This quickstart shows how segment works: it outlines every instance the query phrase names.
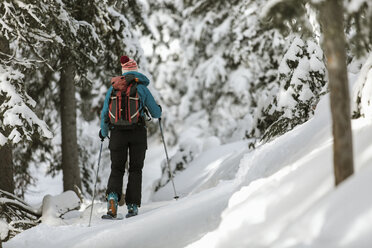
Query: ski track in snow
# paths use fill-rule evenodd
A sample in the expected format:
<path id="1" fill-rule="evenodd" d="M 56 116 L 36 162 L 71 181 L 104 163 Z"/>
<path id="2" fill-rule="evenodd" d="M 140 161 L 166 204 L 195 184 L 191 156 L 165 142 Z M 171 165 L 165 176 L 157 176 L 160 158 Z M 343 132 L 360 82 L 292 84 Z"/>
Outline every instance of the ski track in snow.
<path id="1" fill-rule="evenodd" d="M 327 95 L 319 102 L 313 118 L 282 136 L 249 152 L 244 141 L 214 147 L 203 153 L 192 162 L 187 169 L 176 175 L 175 182 L 180 196 L 180 200 L 171 200 L 173 191 L 170 183 L 154 194 L 147 194 L 148 202 L 144 203 L 138 216 L 120 221 L 101 220 L 100 216 L 106 212 L 106 203 L 97 203 L 94 208 L 92 226 L 88 227 L 90 207 L 83 212 L 74 212 L 64 221 L 65 225 L 48 225 L 44 223 L 23 232 L 3 245 L 4 248 L 34 247 L 43 248 L 123 247 L 128 248 L 176 248 L 180 247 L 195 248 L 226 247 L 275 248 L 367 248 L 372 247 L 371 225 L 372 219 L 372 199 L 369 194 L 372 183 L 372 118 L 362 118 L 352 121 L 354 153 L 355 174 L 337 188 L 334 187 L 332 152 L 332 137 L 329 105 L 329 99 Z M 125 207 L 121 207 L 118 212 L 125 212 Z"/>
<path id="2" fill-rule="evenodd" d="M 88 227 L 90 207 L 83 212 L 77 212 L 64 221 L 65 225 L 56 226 L 41 224 L 18 235 L 3 245 L 4 248 L 33 247 L 44 248 L 125 247 L 133 248 L 142 247 L 196 248 L 213 247 L 262 247 L 287 248 L 291 247 L 312 248 L 330 247 L 367 248 L 372 244 L 370 223 L 372 202 L 368 196 L 371 184 L 372 158 L 371 146 L 372 134 L 372 124 L 370 120 L 361 119 L 353 121 L 353 134 L 356 174 L 338 188 L 334 188 L 332 165 L 332 143 L 328 112 L 320 109 L 327 109 L 329 102 L 326 97 L 320 104 L 315 117 L 283 136 L 250 152 L 246 148 L 246 142 L 239 142 L 216 147 L 204 153 L 191 163 L 188 169 L 178 174 L 175 179 L 176 185 L 182 198 L 178 200 L 170 200 L 173 195 L 171 184 L 167 185 L 153 196 L 156 201 L 145 203 L 140 209 L 140 214 L 133 218 L 115 221 L 100 220 L 100 216 L 106 212 L 106 203 L 95 203 L 92 226 Z M 120 207 L 119 212 L 125 213 L 125 207 Z M 239 170 L 236 174 L 230 172 Z"/>
<path id="3" fill-rule="evenodd" d="M 106 213 L 106 203 L 95 203 L 94 208 L 91 227 L 88 227 L 90 208 L 85 209 L 83 213 L 76 211 L 69 219 L 64 220 L 65 226 L 53 226 L 41 224 L 18 235 L 8 242 L 4 244 L 4 248 L 17 247 L 52 247 L 56 248 L 63 247 L 117 247 L 183 247 L 190 243 L 199 239 L 207 232 L 216 228 L 221 219 L 221 213 L 227 206 L 229 199 L 238 186 L 232 180 L 239 165 L 241 159 L 247 151 L 247 143 L 243 141 L 216 147 L 207 151 L 190 164 L 189 168 L 181 173 L 174 179 L 181 199 L 177 200 L 169 200 L 173 195 L 173 190 L 170 183 L 155 194 L 154 198 L 163 199 L 157 201 L 146 203 L 140 208 L 139 215 L 128 219 L 114 221 L 102 220 L 101 215 Z M 126 213 L 126 207 L 119 207 L 119 212 Z"/>
<path id="4" fill-rule="evenodd" d="M 182 199 L 165 202 L 154 202 L 141 207 L 139 215 L 128 219 L 114 221 L 102 220 L 99 218 L 105 211 L 105 203 L 95 207 L 96 210 L 93 219 L 91 227 L 88 227 L 89 209 L 84 213 L 84 217 L 76 224 L 55 227 L 42 224 L 18 235 L 9 242 L 3 245 L 7 248 L 14 247 L 37 247 L 41 248 L 58 247 L 77 247 L 75 248 L 91 247 L 93 243 L 95 247 L 149 247 L 148 244 L 152 247 L 183 247 L 190 242 L 195 241 L 207 230 L 212 230 L 217 227 L 220 220 L 221 212 L 227 207 L 227 203 L 236 186 L 231 182 L 225 182 L 213 189 L 206 190 L 201 193 L 196 195 L 192 195 Z M 120 207 L 119 211 L 124 212 L 124 207 Z"/>

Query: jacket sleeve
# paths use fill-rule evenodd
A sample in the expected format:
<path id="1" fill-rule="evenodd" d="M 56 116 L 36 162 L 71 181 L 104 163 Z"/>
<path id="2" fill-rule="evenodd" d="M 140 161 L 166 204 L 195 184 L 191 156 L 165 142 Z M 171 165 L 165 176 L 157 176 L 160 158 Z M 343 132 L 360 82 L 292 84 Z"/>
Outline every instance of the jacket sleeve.
<path id="1" fill-rule="evenodd" d="M 157 104 L 154 98 L 151 93 L 146 86 L 142 85 L 138 85 L 137 88 L 139 94 L 143 105 L 146 106 L 150 113 L 153 118 L 160 118 L 162 113 L 161 107 Z"/>
<path id="2" fill-rule="evenodd" d="M 109 103 L 112 90 L 112 86 L 111 86 L 106 94 L 106 95 L 103 107 L 101 113 L 101 134 L 105 137 L 109 136 L 108 135 L 109 127 Z"/>

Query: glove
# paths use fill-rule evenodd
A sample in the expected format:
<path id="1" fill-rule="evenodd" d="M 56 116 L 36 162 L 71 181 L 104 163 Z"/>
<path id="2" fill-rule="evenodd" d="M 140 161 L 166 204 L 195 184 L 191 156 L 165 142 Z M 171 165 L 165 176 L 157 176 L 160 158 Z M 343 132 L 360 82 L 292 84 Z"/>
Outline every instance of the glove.
<path id="1" fill-rule="evenodd" d="M 161 114 L 162 114 L 162 109 L 161 105 L 158 105 L 160 109 Z M 161 116 L 157 119 L 159 119 L 161 122 Z"/>
<path id="2" fill-rule="evenodd" d="M 99 136 L 102 142 L 103 142 L 105 138 L 102 134 L 100 129 L 99 134 Z"/>

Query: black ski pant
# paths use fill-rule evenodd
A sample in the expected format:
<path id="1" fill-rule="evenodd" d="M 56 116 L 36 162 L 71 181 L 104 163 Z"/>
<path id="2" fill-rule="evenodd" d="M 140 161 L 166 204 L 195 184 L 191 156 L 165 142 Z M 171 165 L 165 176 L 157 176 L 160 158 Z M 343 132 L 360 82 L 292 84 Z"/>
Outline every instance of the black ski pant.
<path id="1" fill-rule="evenodd" d="M 144 165 L 144 161 L 147 148 L 147 131 L 145 126 L 138 126 L 133 129 L 125 130 L 115 129 L 111 130 L 111 135 L 109 145 L 111 160 L 111 170 L 106 193 L 116 192 L 120 200 L 122 194 L 123 180 L 125 169 L 125 165 L 127 161 L 128 153 L 129 151 L 129 169 L 128 182 L 125 197 L 126 204 L 134 204 L 141 205 L 142 175 L 142 170 Z"/>

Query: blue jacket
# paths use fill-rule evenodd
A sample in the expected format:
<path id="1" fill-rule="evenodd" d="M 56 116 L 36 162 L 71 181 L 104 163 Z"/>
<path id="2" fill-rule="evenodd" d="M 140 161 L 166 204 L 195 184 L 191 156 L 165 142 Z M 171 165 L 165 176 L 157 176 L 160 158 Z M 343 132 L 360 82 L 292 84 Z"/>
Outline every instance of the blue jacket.
<path id="1" fill-rule="evenodd" d="M 137 90 L 140 99 L 140 103 L 139 107 L 141 110 L 141 116 L 145 116 L 143 109 L 144 106 L 147 107 L 150 113 L 153 118 L 160 118 L 162 112 L 160 106 L 156 102 L 150 91 L 149 91 L 147 87 L 150 82 L 148 78 L 144 75 L 138 72 L 134 71 L 130 71 L 123 74 L 124 75 L 130 74 L 134 74 L 137 79 L 142 83 L 137 85 Z M 102 111 L 101 112 L 101 133 L 104 137 L 108 137 L 109 125 L 109 104 L 112 91 L 113 87 L 111 86 L 106 94 L 106 95 Z"/>

